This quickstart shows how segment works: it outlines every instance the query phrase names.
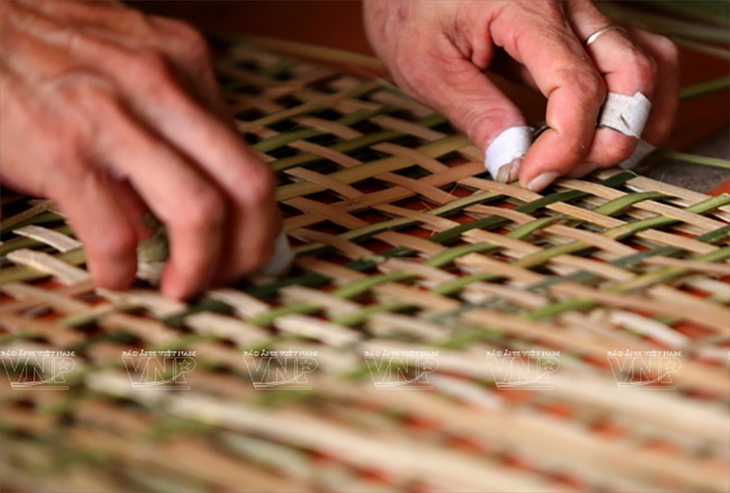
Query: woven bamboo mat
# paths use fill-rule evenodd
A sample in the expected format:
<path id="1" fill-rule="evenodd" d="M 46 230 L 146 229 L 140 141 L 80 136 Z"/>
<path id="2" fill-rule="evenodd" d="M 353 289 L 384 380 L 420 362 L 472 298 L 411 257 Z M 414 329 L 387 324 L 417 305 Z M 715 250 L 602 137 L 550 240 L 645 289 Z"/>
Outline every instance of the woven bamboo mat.
<path id="1" fill-rule="evenodd" d="M 243 134 L 279 175 L 278 197 L 298 259 L 288 277 L 278 280 L 258 279 L 208 293 L 189 305 L 164 298 L 144 279 L 126 293 L 95 290 L 84 267 L 83 251 L 51 202 L 10 195 L 3 196 L 0 359 L 2 363 L 2 483 L 12 491 L 410 491 L 729 491 L 729 444 L 730 195 L 710 197 L 613 169 L 582 180 L 563 180 L 540 194 L 489 180 L 477 149 L 440 117 L 378 80 L 361 80 L 317 64 L 305 63 L 246 45 L 236 45 L 221 64 L 220 73 Z M 157 264 L 142 265 L 142 277 L 153 278 Z"/>

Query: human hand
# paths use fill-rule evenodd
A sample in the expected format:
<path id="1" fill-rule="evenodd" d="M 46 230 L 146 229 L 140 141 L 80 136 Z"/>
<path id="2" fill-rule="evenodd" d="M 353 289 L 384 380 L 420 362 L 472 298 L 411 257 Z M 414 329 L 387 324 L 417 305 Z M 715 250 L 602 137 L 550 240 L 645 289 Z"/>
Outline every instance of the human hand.
<path id="1" fill-rule="evenodd" d="M 506 97 L 490 79 L 488 71 L 498 65 L 507 75 L 540 90 L 547 99 L 546 122 L 549 128 L 536 139 L 527 152 L 502 168 L 495 178 L 504 182 L 519 179 L 521 185 L 539 192 L 559 176 L 580 177 L 596 169 L 613 166 L 630 157 L 637 146 L 637 139 L 596 124 L 608 92 L 631 96 L 641 91 L 653 104 L 642 138 L 654 146 L 669 135 L 678 101 L 677 49 L 667 38 L 636 29 L 607 31 L 587 47 L 583 44 L 588 37 L 611 22 L 587 0 L 434 1 L 424 0 L 364 0 L 364 12 L 366 29 L 372 46 L 391 72 L 396 82 L 405 92 L 442 113 L 485 150 L 507 129 L 526 126 L 525 120 L 517 105 Z"/>
<path id="2" fill-rule="evenodd" d="M 0 93 L 1 172 L 4 183 L 24 193 L 51 198 L 57 202 L 85 247 L 88 265 L 98 286 L 116 289 L 125 288 L 133 279 L 137 268 L 136 245 L 150 234 L 141 220 L 150 210 L 167 227 L 171 254 L 162 277 L 162 292 L 181 299 L 194 294 L 210 283 L 226 281 L 261 268 L 272 255 L 274 239 L 282 224 L 274 198 L 275 183 L 269 169 L 238 137 L 215 79 L 206 43 L 199 33 L 182 22 L 146 15 L 114 1 L 3 0 L 0 4 Z"/>

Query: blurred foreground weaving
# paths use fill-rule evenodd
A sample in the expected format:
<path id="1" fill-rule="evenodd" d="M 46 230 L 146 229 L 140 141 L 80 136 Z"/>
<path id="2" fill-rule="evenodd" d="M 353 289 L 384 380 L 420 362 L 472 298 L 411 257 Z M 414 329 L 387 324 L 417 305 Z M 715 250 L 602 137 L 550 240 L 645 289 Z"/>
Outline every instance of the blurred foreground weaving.
<path id="1" fill-rule="evenodd" d="M 730 196 L 710 197 L 612 169 L 585 180 L 564 180 L 540 194 L 489 180 L 479 151 L 438 116 L 380 81 L 366 81 L 243 44 L 234 46 L 219 69 L 243 133 L 279 175 L 278 196 L 298 261 L 288 277 L 214 290 L 188 305 L 164 299 L 146 282 L 125 293 L 96 292 L 83 265 L 83 252 L 52 203 L 15 196 L 3 197 L 0 335 L 3 487 L 23 491 L 541 491 L 727 491 L 729 450 Z M 146 263 L 140 273 L 153 277 L 156 265 Z"/>

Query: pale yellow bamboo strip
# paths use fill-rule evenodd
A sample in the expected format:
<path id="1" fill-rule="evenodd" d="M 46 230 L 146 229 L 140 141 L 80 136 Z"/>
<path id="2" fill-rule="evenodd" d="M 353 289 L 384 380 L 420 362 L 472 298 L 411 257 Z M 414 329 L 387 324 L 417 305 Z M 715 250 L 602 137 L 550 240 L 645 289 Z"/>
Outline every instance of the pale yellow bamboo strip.
<path id="1" fill-rule="evenodd" d="M 560 225 L 554 225 L 544 228 L 545 232 L 554 234 L 559 237 L 565 238 L 569 238 L 614 254 L 624 256 L 634 255 L 638 251 L 624 244 L 603 235 L 589 231 Z"/>
<path id="2" fill-rule="evenodd" d="M 359 227 L 363 227 L 369 224 L 363 220 L 359 219 L 338 207 L 332 207 L 322 203 L 303 197 L 295 197 L 282 202 L 292 207 L 295 207 L 306 214 L 312 215 L 322 220 L 328 220 L 333 222 L 348 229 L 355 229 Z M 285 226 L 285 231 L 290 231 L 290 226 Z M 289 225 L 290 221 L 285 220 L 285 224 Z M 305 184 L 310 182 L 301 182 Z"/>
<path id="3" fill-rule="evenodd" d="M 113 453 L 115 458 L 128 467 L 140 470 L 140 475 L 167 471 L 180 477 L 180 486 L 183 486 L 185 476 L 192 474 L 196 477 L 223 487 L 236 484 L 241 492 L 256 492 L 265 491 L 280 492 L 301 491 L 304 485 L 268 474 L 260 469 L 225 456 L 202 440 L 191 439 L 170 441 L 149 446 L 140 441 L 133 441 L 98 430 L 76 427 L 69 434 L 69 445 L 83 449 L 85 448 L 99 452 Z"/>
<path id="4" fill-rule="evenodd" d="M 10 285 L 12 290 L 12 286 L 23 285 L 20 283 L 8 283 L 5 285 L 0 285 L 0 291 L 17 299 L 0 303 L 0 323 L 2 320 L 2 315 L 9 314 L 18 313 L 36 309 L 42 309 L 46 303 L 45 298 L 39 294 L 38 296 L 32 295 L 27 297 L 19 296 L 15 296 L 12 291 L 5 291 L 5 286 Z M 90 280 L 85 283 L 80 283 L 69 286 L 65 286 L 54 291 L 55 294 L 72 298 L 82 294 L 92 292 L 94 288 L 93 280 Z"/>
<path id="5" fill-rule="evenodd" d="M 414 210 L 388 204 L 374 205 L 373 208 L 394 217 L 402 217 L 419 221 L 421 227 L 428 227 L 436 231 L 442 231 L 456 227 L 460 224 L 459 223 L 432 213 L 415 211 Z"/>
<path id="6" fill-rule="evenodd" d="M 36 270 L 46 273 L 65 285 L 72 285 L 88 281 L 91 277 L 86 271 L 82 269 L 67 263 L 47 253 L 23 248 L 8 253 L 6 257 L 14 263 L 24 265 Z"/>
<path id="7" fill-rule="evenodd" d="M 378 115 L 370 119 L 371 122 L 375 123 L 383 128 L 396 130 L 428 141 L 432 141 L 437 140 L 446 136 L 446 134 L 434 130 L 405 120 L 388 115 Z"/>
<path id="8" fill-rule="evenodd" d="M 301 302 L 314 305 L 321 307 L 328 313 L 335 316 L 342 315 L 349 312 L 354 312 L 361 306 L 349 300 L 334 296 L 330 294 L 304 286 L 294 285 L 282 288 L 280 292 L 283 299 L 288 303 L 294 303 Z"/>
<path id="9" fill-rule="evenodd" d="M 726 263 L 717 263 L 701 262 L 689 260 L 666 257 L 651 257 L 642 261 L 643 264 L 654 265 L 669 267 L 679 267 L 693 272 L 702 273 L 713 275 L 726 276 L 730 276 L 730 265 Z"/>
<path id="10" fill-rule="evenodd" d="M 344 210 L 355 210 L 383 203 L 392 203 L 402 199 L 410 197 L 414 195 L 412 191 L 399 187 L 391 188 L 346 201 L 341 202 L 338 206 Z M 419 181 L 425 184 L 440 187 L 454 182 L 464 176 L 468 176 L 474 173 L 475 169 L 483 169 L 483 165 L 479 163 L 466 163 L 466 164 L 424 177 Z"/>
<path id="11" fill-rule="evenodd" d="M 651 240 L 660 244 L 675 247 L 698 254 L 707 254 L 717 250 L 716 246 L 712 245 L 688 238 L 678 236 L 658 230 L 648 230 L 637 233 L 637 237 Z"/>
<path id="12" fill-rule="evenodd" d="M 643 450 L 630 440 L 618 439 L 609 441 L 597 440 L 595 435 L 581 427 L 579 423 L 568 423 L 537 413 L 480 407 L 464 406 L 430 393 L 416 392 L 384 392 L 365 387 L 353 391 L 330 378 L 323 390 L 334 398 L 354 399 L 362 403 L 376 402 L 388 409 L 416 415 L 439 423 L 448 432 L 469 437 L 501 450 L 518 455 L 548 470 L 563 470 L 596 486 L 623 489 L 642 489 L 652 483 L 646 478 L 656 475 L 664 477 L 671 471 L 677 490 L 703 482 L 715 486 L 724 479 L 722 475 L 706 482 L 702 477 L 703 472 L 697 470 L 695 464 L 687 464 L 685 457 L 673 457 Z M 551 454 L 539 453 L 549 449 Z"/>
<path id="13" fill-rule="evenodd" d="M 263 313 L 270 309 L 269 305 L 250 295 L 244 292 L 228 288 L 220 288 L 206 292 L 206 296 L 214 300 L 220 301 L 234 308 L 236 314 L 244 318 L 254 317 Z"/>
<path id="14" fill-rule="evenodd" d="M 517 266 L 502 262 L 486 256 L 473 253 L 456 259 L 454 263 L 463 268 L 469 271 L 484 271 L 492 273 L 501 277 L 505 277 L 512 280 L 521 286 L 535 284 L 545 279 L 545 276 Z"/>
<path id="15" fill-rule="evenodd" d="M 353 260 L 372 255 L 372 252 L 358 245 L 354 242 L 344 239 L 339 236 L 320 232 L 306 229 L 297 229 L 289 232 L 291 236 L 299 239 L 312 241 L 336 248 L 339 253 Z M 298 251 L 295 246 L 294 251 Z"/>
<path id="16" fill-rule="evenodd" d="M 362 273 L 354 271 L 342 266 L 311 256 L 302 256 L 295 259 L 295 264 L 302 268 L 322 275 L 333 280 L 337 285 L 345 284 L 366 277 Z"/>
<path id="17" fill-rule="evenodd" d="M 410 160 L 396 156 L 385 158 L 358 166 L 338 171 L 329 175 L 344 183 L 349 184 L 383 173 L 395 171 L 413 165 Z M 419 151 L 429 156 L 440 156 L 456 150 L 469 142 L 465 136 L 455 135 L 420 146 Z M 299 183 L 280 187 L 277 191 L 277 199 L 281 201 L 326 190 L 327 189 L 317 184 L 307 183 Z"/>
<path id="18" fill-rule="evenodd" d="M 346 168 L 353 167 L 362 164 L 362 162 L 336 150 L 306 141 L 297 141 L 288 145 L 290 147 L 320 156 Z M 299 168 L 290 168 L 284 172 L 291 175 L 290 171 L 299 170 L 303 170 L 307 168 L 297 167 Z"/>
<path id="19" fill-rule="evenodd" d="M 143 307 L 159 318 L 169 317 L 185 310 L 187 305 L 183 302 L 166 297 L 158 291 L 147 289 L 129 289 L 125 291 L 114 291 L 98 288 L 97 291 L 102 296 L 116 304 L 125 305 L 130 305 Z"/>
<path id="20" fill-rule="evenodd" d="M 378 151 L 408 160 L 432 173 L 439 173 L 449 168 L 433 157 L 415 149 L 387 142 L 373 145 L 371 149 Z M 442 140 L 449 137 L 441 135 Z"/>
<path id="21" fill-rule="evenodd" d="M 441 449 L 422 443 L 410 442 L 399 437 L 377 437 L 377 441 L 371 438 L 300 413 L 263 412 L 189 394 L 175 398 L 169 402 L 169 410 L 177 416 L 194 419 L 214 419 L 241 431 L 252 431 L 284 442 L 317 448 L 359 466 L 384 470 L 395 477 L 413 480 L 425 474 L 429 477 L 446 481 L 459 491 L 477 489 L 481 491 L 556 491 L 558 487 L 528 472 L 524 472 L 518 476 L 506 473 L 501 469 L 458 452 L 447 453 Z"/>
<path id="22" fill-rule="evenodd" d="M 14 235 L 15 234 L 32 238 L 53 247 L 60 252 L 66 252 L 82 246 L 81 242 L 65 234 L 46 228 L 34 225 L 28 225 L 23 227 L 13 230 Z"/>
<path id="23" fill-rule="evenodd" d="M 513 302 L 529 310 L 536 309 L 545 306 L 549 303 L 549 299 L 543 295 L 533 293 L 522 288 L 501 284 L 495 284 L 483 282 L 475 282 L 466 287 L 461 294 L 462 297 L 473 303 L 483 303 L 489 300 L 495 301 L 502 300 Z"/>
<path id="24" fill-rule="evenodd" d="M 565 265 L 575 268 L 576 272 L 589 272 L 599 276 L 605 279 L 616 281 L 626 281 L 633 278 L 634 274 L 630 271 L 625 269 L 613 266 L 604 262 L 600 262 L 589 258 L 581 257 L 574 255 L 561 255 L 550 259 L 550 264 Z"/>
<path id="25" fill-rule="evenodd" d="M 389 337 L 404 334 L 426 342 L 436 343 L 447 340 L 454 333 L 454 328 L 431 323 L 425 320 L 394 313 L 380 313 L 369 317 L 365 324 L 371 334 L 382 337 Z"/>
<path id="26" fill-rule="evenodd" d="M 269 334 L 264 330 L 258 327 L 240 320 L 215 313 L 205 312 L 201 312 L 185 317 L 185 325 L 191 328 L 196 332 L 202 334 L 225 338 L 235 342 L 240 348 L 246 348 L 262 344 L 269 338 Z"/>
<path id="27" fill-rule="evenodd" d="M 372 290 L 379 298 L 382 302 L 403 301 L 409 304 L 419 307 L 423 310 L 429 312 L 445 312 L 458 309 L 460 305 L 459 301 L 447 297 L 434 294 L 424 290 L 398 283 L 388 282 L 373 288 Z"/>
<path id="28" fill-rule="evenodd" d="M 51 321 L 19 315 L 12 312 L 3 314 L 0 318 L 0 326 L 4 328 L 7 332 L 27 336 L 40 336 L 58 347 L 67 348 L 86 342 L 86 336 L 79 332 L 60 325 Z"/>
<path id="29" fill-rule="evenodd" d="M 315 129 L 327 133 L 332 134 L 346 140 L 351 140 L 363 136 L 362 132 L 340 123 L 312 116 L 306 116 L 304 117 L 293 118 L 292 120 L 301 125 Z"/>
<path id="30" fill-rule="evenodd" d="M 179 336 L 178 332 L 155 320 L 118 312 L 114 312 L 101 317 L 97 322 L 100 327 L 112 333 L 130 333 L 149 344 L 153 345 L 160 345 L 170 343 L 176 340 Z"/>
<path id="31" fill-rule="evenodd" d="M 701 311 L 695 308 L 688 310 L 688 306 L 678 306 L 665 299 L 658 299 L 654 297 L 640 296 L 633 294 L 619 294 L 615 292 L 608 292 L 584 286 L 571 282 L 565 282 L 549 287 L 550 291 L 557 294 L 568 295 L 581 299 L 594 301 L 606 306 L 629 308 L 644 312 L 648 311 L 652 313 L 670 315 L 686 320 L 690 320 L 712 329 L 718 333 L 724 333 L 730 330 L 727 325 L 727 311 L 713 307 L 709 312 Z"/>
<path id="32" fill-rule="evenodd" d="M 374 82 L 364 82 L 358 86 L 342 91 L 338 93 L 322 97 L 319 93 L 317 98 L 303 104 L 265 116 L 253 122 L 249 122 L 245 123 L 239 122 L 238 131 L 243 133 L 254 131 L 272 123 L 299 115 L 301 115 L 318 108 L 325 107 L 339 100 L 355 96 L 366 93 L 378 87 L 378 84 Z"/>
<path id="33" fill-rule="evenodd" d="M 416 180 L 392 173 L 388 173 L 378 177 L 380 181 L 402 187 L 414 193 L 414 195 L 420 195 L 426 199 L 429 199 L 438 204 L 446 204 L 456 197 L 436 187 L 424 183 L 420 180 Z"/>
<path id="34" fill-rule="evenodd" d="M 707 405 L 700 407 L 677 392 L 665 391 L 636 391 L 619 389 L 613 376 L 599 375 L 595 373 L 565 372 L 559 370 L 549 375 L 550 388 L 534 391 L 557 396 L 564 401 L 574 402 L 584 408 L 599 408 L 637 420 L 655 424 L 717 444 L 730 444 L 730 424 L 721 405 Z M 476 348 L 470 351 L 454 351 L 438 350 L 438 370 L 476 378 L 501 381 L 514 377 L 510 366 L 488 365 L 484 351 L 480 354 Z M 552 330 L 548 324 L 536 323 L 483 310 L 469 312 L 468 316 L 477 320 L 483 317 L 485 324 L 512 319 L 509 323 L 512 328 L 521 325 L 520 330 L 527 332 Z M 362 350 L 415 351 L 429 350 L 427 346 L 391 340 L 374 340 L 361 343 Z M 552 331 L 561 330 L 553 325 Z"/>
<path id="35" fill-rule="evenodd" d="M 454 279 L 455 275 L 440 269 L 436 268 L 417 262 L 407 260 L 400 258 L 391 258 L 377 265 L 378 270 L 385 273 L 394 272 L 407 272 L 419 278 L 419 284 L 432 285 L 448 281 Z"/>
<path id="36" fill-rule="evenodd" d="M 22 301 L 27 301 L 34 304 L 39 303 L 50 307 L 55 311 L 66 314 L 89 309 L 90 305 L 84 302 L 74 298 L 62 290 L 56 291 L 49 290 L 23 283 L 17 282 L 12 282 L 1 285 L 0 289 L 3 292 L 16 298 Z"/>
<path id="37" fill-rule="evenodd" d="M 414 250 L 415 252 L 419 252 L 424 256 L 430 256 L 446 250 L 446 247 L 419 237 L 393 231 L 388 231 L 375 235 L 376 238 L 390 244 L 395 247 L 400 246 Z"/>
<path id="38" fill-rule="evenodd" d="M 316 183 L 326 187 L 330 190 L 346 198 L 355 198 L 364 194 L 352 186 L 340 182 L 325 175 L 300 167 L 286 170 L 285 173 L 301 180 Z M 286 203 L 295 207 L 298 200 L 303 200 L 301 199 L 292 199 Z"/>
<path id="39" fill-rule="evenodd" d="M 683 285 L 689 286 L 711 294 L 713 298 L 723 303 L 730 303 L 730 291 L 727 284 L 701 275 L 693 275 L 682 280 Z M 701 272 L 701 268 L 696 270 Z"/>
<path id="40" fill-rule="evenodd" d="M 318 340 L 326 344 L 336 347 L 344 347 L 349 346 L 362 339 L 363 335 L 356 331 L 343 326 L 334 324 L 326 321 L 303 315 L 287 315 L 282 317 L 278 317 L 274 322 L 274 326 L 278 329 L 285 332 Z"/>

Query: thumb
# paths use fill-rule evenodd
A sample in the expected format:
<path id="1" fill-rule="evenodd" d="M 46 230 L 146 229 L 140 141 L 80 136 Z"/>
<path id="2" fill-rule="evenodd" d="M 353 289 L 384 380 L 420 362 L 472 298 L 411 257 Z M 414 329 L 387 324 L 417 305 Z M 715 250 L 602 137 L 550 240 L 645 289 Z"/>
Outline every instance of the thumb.
<path id="1" fill-rule="evenodd" d="M 449 43 L 442 56 L 422 58 L 396 75 L 396 81 L 410 94 L 444 115 L 456 126 L 466 133 L 475 144 L 485 150 L 485 165 L 495 179 L 501 182 L 515 181 L 522 159 L 531 144 L 533 130 L 526 126 L 524 117 L 519 109 L 495 84 L 491 79 L 453 46 Z"/>

